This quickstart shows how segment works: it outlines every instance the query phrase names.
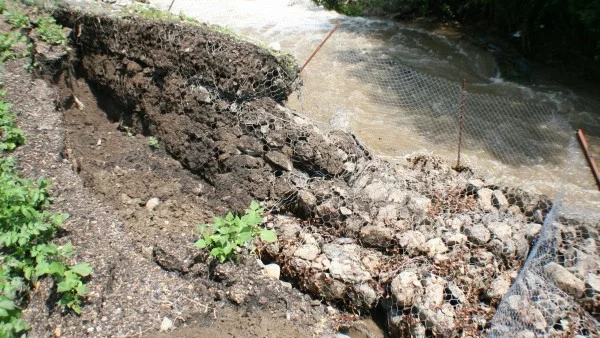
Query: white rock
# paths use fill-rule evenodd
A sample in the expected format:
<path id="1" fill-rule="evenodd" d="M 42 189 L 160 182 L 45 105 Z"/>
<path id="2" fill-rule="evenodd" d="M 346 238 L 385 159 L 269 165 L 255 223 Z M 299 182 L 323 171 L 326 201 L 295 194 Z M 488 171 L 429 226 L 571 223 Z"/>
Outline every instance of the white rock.
<path id="1" fill-rule="evenodd" d="M 495 209 L 492 203 L 492 196 L 493 192 L 492 190 L 487 188 L 484 188 L 477 191 L 477 198 L 480 208 L 485 211 L 491 211 L 495 210 Z"/>
<path id="2" fill-rule="evenodd" d="M 294 252 L 294 256 L 311 261 L 317 258 L 320 253 L 320 250 L 318 246 L 314 244 L 303 244 Z"/>
<path id="3" fill-rule="evenodd" d="M 330 243 L 323 245 L 322 251 L 330 261 L 329 271 L 333 277 L 345 282 L 358 283 L 371 279 L 370 273 L 365 269 L 360 260 L 360 253 L 361 247 L 355 244 L 350 244 L 342 245 Z"/>
<path id="4" fill-rule="evenodd" d="M 173 321 L 167 317 L 164 317 L 161 323 L 160 327 L 160 331 L 167 331 L 173 328 L 174 326 Z"/>
<path id="5" fill-rule="evenodd" d="M 582 281 L 570 272 L 567 269 L 556 263 L 552 262 L 544 266 L 543 270 L 550 279 L 563 291 L 577 299 L 581 297 L 585 290 L 585 285 L 583 281 Z"/>
<path id="6" fill-rule="evenodd" d="M 421 232 L 417 231 L 408 231 L 399 235 L 399 243 L 402 248 L 410 255 L 414 255 L 419 253 L 425 250 L 425 236 Z"/>
<path id="7" fill-rule="evenodd" d="M 509 204 L 508 200 L 506 198 L 502 192 L 502 191 L 498 190 L 494 190 L 492 194 L 492 202 L 495 207 L 498 208 L 499 211 L 503 212 L 508 210 Z"/>
<path id="8" fill-rule="evenodd" d="M 392 280 L 391 286 L 391 290 L 392 294 L 395 298 L 399 305 L 404 307 L 408 307 L 412 306 L 415 296 L 423 294 L 423 288 L 420 282 L 418 275 L 413 271 L 403 271 Z"/>
<path id="9" fill-rule="evenodd" d="M 600 276 L 596 274 L 591 274 L 591 273 L 586 276 L 586 282 L 585 280 L 586 288 L 586 294 L 587 292 L 589 297 L 600 294 Z"/>
<path id="10" fill-rule="evenodd" d="M 275 264 L 269 264 L 264 267 L 264 268 L 266 275 L 275 279 L 279 279 L 280 277 L 280 272 L 281 270 L 279 265 Z"/>
<path id="11" fill-rule="evenodd" d="M 150 211 L 154 210 L 156 207 L 157 206 L 159 205 L 160 201 L 158 198 L 155 197 L 150 199 L 146 202 L 145 208 Z"/>
<path id="12" fill-rule="evenodd" d="M 491 235 L 488 229 L 481 223 L 478 223 L 465 228 L 465 233 L 470 241 L 476 244 L 481 245 L 486 244 L 490 239 Z"/>
<path id="13" fill-rule="evenodd" d="M 511 281 L 509 276 L 502 274 L 493 281 L 492 282 L 487 290 L 485 290 L 485 296 L 489 299 L 498 298 L 502 298 L 509 290 L 511 285 Z"/>
<path id="14" fill-rule="evenodd" d="M 504 222 L 491 222 L 488 224 L 488 228 L 494 237 L 503 241 L 511 237 L 512 233 L 511 225 L 508 224 Z"/>
<path id="15" fill-rule="evenodd" d="M 429 257 L 433 257 L 438 254 L 442 254 L 448 252 L 448 247 L 446 246 L 441 238 L 433 238 L 426 242 L 425 246 L 427 253 Z"/>

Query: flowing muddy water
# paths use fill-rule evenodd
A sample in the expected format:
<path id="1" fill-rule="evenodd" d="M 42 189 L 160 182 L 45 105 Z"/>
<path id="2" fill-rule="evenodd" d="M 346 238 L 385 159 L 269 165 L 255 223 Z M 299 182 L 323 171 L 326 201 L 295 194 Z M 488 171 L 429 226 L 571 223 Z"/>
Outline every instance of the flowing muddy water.
<path id="1" fill-rule="evenodd" d="M 317 122 L 352 131 L 376 153 L 392 160 L 400 160 L 404 155 L 416 153 L 433 153 L 454 162 L 456 157 L 458 114 L 461 104 L 461 81 L 466 80 L 468 94 L 464 97 L 466 133 L 462 157 L 464 163 L 500 185 L 518 186 L 531 191 L 553 195 L 560 191 L 566 191 L 568 200 L 588 210 L 600 210 L 600 195 L 581 156 L 570 156 L 579 150 L 568 145 L 575 128 L 584 128 L 596 155 L 600 154 L 600 115 L 599 86 L 592 87 L 580 81 L 563 85 L 563 74 L 535 69 L 530 83 L 526 86 L 503 80 L 491 53 L 473 44 L 451 29 L 428 30 L 416 25 L 403 24 L 381 19 L 351 18 L 315 6 L 308 0 L 224 0 L 217 2 L 206 0 L 175 0 L 171 9 L 171 13 L 182 13 L 208 23 L 226 27 L 271 47 L 292 54 L 302 64 L 337 23 L 339 28 L 302 73 L 304 87 L 290 98 L 288 105 L 303 112 Z M 167 9 L 172 0 L 157 0 L 150 3 L 160 8 Z"/>

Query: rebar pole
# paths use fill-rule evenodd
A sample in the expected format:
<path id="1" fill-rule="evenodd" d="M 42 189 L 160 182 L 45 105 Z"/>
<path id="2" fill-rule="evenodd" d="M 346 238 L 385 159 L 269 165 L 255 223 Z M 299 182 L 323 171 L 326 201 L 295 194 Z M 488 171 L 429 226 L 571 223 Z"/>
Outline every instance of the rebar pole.
<path id="1" fill-rule="evenodd" d="M 598 169 L 597 165 L 594 159 L 591 155 L 589 151 L 589 147 L 583 131 L 580 128 L 577 132 L 578 139 L 584 153 L 587 163 L 591 170 L 600 191 L 600 173 Z"/>
<path id="2" fill-rule="evenodd" d="M 172 0 L 168 8 L 167 12 L 170 12 L 173 5 L 175 1 L 176 0 Z"/>
<path id="3" fill-rule="evenodd" d="M 331 36 L 339 27 L 339 23 L 337 23 L 334 27 L 328 34 L 321 43 L 315 50 L 300 69 L 300 74 L 304 69 L 318 52 Z"/>
<path id="4" fill-rule="evenodd" d="M 460 105 L 459 118 L 459 130 L 457 160 L 456 170 L 460 170 L 462 140 L 464 131 L 464 122 L 466 106 L 466 87 L 467 81 L 463 77 L 463 81 L 461 89 Z"/>

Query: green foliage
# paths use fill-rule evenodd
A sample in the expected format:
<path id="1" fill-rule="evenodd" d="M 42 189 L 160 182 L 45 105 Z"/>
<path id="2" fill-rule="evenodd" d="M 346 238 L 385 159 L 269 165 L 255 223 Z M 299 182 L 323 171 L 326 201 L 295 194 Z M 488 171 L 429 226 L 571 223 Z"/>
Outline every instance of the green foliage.
<path id="1" fill-rule="evenodd" d="M 35 22 L 37 26 L 36 30 L 42 40 L 52 45 L 65 45 L 67 42 L 67 37 L 63 27 L 57 24 L 54 18 L 48 15 L 43 15 L 38 18 Z"/>
<path id="2" fill-rule="evenodd" d="M 0 0 L 0 13 L 4 12 L 6 9 L 6 4 L 4 0 Z"/>
<path id="3" fill-rule="evenodd" d="M 215 217 L 212 225 L 201 224 L 198 229 L 202 236 L 195 244 L 195 246 L 202 249 L 206 248 L 211 250 L 210 254 L 221 262 L 234 258 L 240 247 L 245 247 L 257 238 L 257 237 L 266 242 L 273 242 L 277 241 L 277 237 L 274 231 L 261 228 L 259 225 L 264 222 L 261 215 L 264 211 L 255 200 L 253 201 L 242 217 L 234 216 L 230 211 L 225 218 Z"/>
<path id="4" fill-rule="evenodd" d="M 9 151 L 15 149 L 16 147 L 25 143 L 25 139 L 22 130 L 16 128 L 13 122 L 13 114 L 10 112 L 11 106 L 10 104 L 1 99 L 5 94 L 2 90 L 0 93 L 0 150 L 5 151 Z"/>
<path id="5" fill-rule="evenodd" d="M 78 314 L 81 312 L 81 301 L 88 291 L 81 278 L 91 275 L 92 269 L 88 264 L 67 265 L 66 260 L 75 253 L 70 242 L 59 246 L 52 242 L 61 226 L 68 216 L 66 214 L 54 213 L 47 210 L 52 198 L 49 193 L 50 181 L 42 178 L 36 182 L 19 177 L 15 170 L 15 160 L 11 157 L 0 157 L 0 337 L 13 337 L 29 329 L 21 317 L 21 308 L 29 290 L 35 286 L 40 279 L 47 277 L 52 278 L 57 287 L 56 291 L 59 296 L 58 305 L 64 309 L 69 309 Z M 10 112 L 10 104 L 0 99 L 0 124 L 2 131 L 0 146 L 3 152 L 11 150 L 24 142 L 23 132 L 14 126 Z M 0 97 L 5 94 L 0 91 Z"/>
<path id="6" fill-rule="evenodd" d="M 12 26 L 17 29 L 29 27 L 30 25 L 30 21 L 29 17 L 25 14 L 21 12 L 15 10 L 11 11 L 3 12 L 7 22 Z"/>
<path id="7" fill-rule="evenodd" d="M 3 33 L 0 33 L 0 64 L 8 60 L 13 59 L 17 57 L 13 48 L 17 44 L 21 42 L 25 43 L 27 41 L 26 37 L 19 32 L 7 32 Z"/>
<path id="8" fill-rule="evenodd" d="M 148 145 L 153 149 L 158 149 L 159 147 L 159 142 L 155 137 L 151 136 L 148 139 Z"/>

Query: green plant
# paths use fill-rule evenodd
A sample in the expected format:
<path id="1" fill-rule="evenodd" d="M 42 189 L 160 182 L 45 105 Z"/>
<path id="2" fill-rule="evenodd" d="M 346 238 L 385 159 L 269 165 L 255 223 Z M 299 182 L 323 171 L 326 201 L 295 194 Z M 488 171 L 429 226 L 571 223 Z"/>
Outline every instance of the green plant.
<path id="1" fill-rule="evenodd" d="M 263 221 L 261 215 L 264 211 L 255 200 L 253 201 L 242 217 L 234 216 L 230 211 L 225 218 L 219 217 L 215 217 L 212 225 L 201 224 L 197 229 L 203 237 L 195 243 L 195 246 L 202 249 L 206 248 L 211 250 L 210 254 L 221 262 L 223 262 L 235 256 L 240 248 L 246 246 L 258 237 L 265 242 L 275 242 L 277 239 L 276 233 L 270 230 L 264 229 L 259 226 Z"/>
<path id="2" fill-rule="evenodd" d="M 4 15 L 8 23 L 15 28 L 19 29 L 20 28 L 25 28 L 30 26 L 30 21 L 29 17 L 25 14 L 21 12 L 17 11 L 5 11 Z"/>
<path id="3" fill-rule="evenodd" d="M 0 150 L 5 151 L 13 150 L 18 146 L 24 144 L 25 142 L 23 131 L 15 127 L 13 123 L 13 116 L 10 111 L 11 107 L 10 103 L 8 103 L 1 99 L 5 94 L 2 90 L 0 93 Z"/>
<path id="4" fill-rule="evenodd" d="M 26 37 L 19 32 L 7 32 L 3 33 L 0 33 L 0 64 L 8 60 L 17 57 L 13 49 L 16 44 L 21 42 L 25 43 L 27 41 Z"/>
<path id="5" fill-rule="evenodd" d="M 48 15 L 44 15 L 35 20 L 36 26 L 36 30 L 40 36 L 42 40 L 52 45 L 65 45 L 67 42 L 67 37 L 63 27 L 57 24 L 54 18 Z"/>
<path id="6" fill-rule="evenodd" d="M 6 9 L 6 4 L 4 0 L 0 0 L 0 13 L 4 12 Z"/>
<path id="7" fill-rule="evenodd" d="M 19 177 L 15 170 L 15 160 L 11 157 L 0 157 L 0 337 L 13 337 L 30 328 L 21 317 L 21 310 L 28 297 L 28 291 L 36 285 L 41 278 L 49 277 L 54 281 L 59 298 L 58 305 L 64 309 L 69 309 L 78 314 L 81 312 L 81 302 L 88 291 L 82 279 L 92 273 L 92 268 L 86 263 L 68 265 L 65 261 L 75 253 L 70 241 L 63 245 L 58 245 L 52 242 L 68 215 L 48 211 L 52 198 L 49 193 L 50 180 L 41 179 L 36 182 Z M 5 152 L 13 149 L 24 142 L 23 132 L 15 127 L 10 109 L 10 104 L 3 100 L 4 92 L 0 92 L 0 125 L 2 133 L 0 139 L 0 148 Z"/>
<path id="8" fill-rule="evenodd" d="M 148 139 L 148 144 L 152 149 L 156 149 L 159 148 L 159 142 L 155 137 L 151 136 Z"/>

